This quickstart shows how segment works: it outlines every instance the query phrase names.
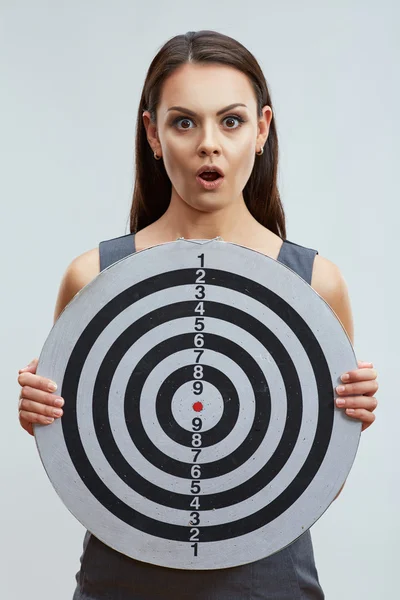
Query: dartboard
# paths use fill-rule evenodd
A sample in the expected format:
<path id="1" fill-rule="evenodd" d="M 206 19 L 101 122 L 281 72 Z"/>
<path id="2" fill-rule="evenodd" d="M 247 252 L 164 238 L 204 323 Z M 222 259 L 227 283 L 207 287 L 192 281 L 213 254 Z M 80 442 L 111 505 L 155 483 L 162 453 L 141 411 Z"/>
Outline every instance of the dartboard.
<path id="1" fill-rule="evenodd" d="M 333 500 L 350 471 L 357 449 L 362 426 L 334 406 L 335 389 L 342 373 L 358 366 L 351 342 L 335 313 L 301 276 L 278 261 L 242 246 L 217 240 L 181 240 L 159 245 L 133 254 L 106 268 L 77 294 L 60 315 L 47 338 L 40 355 L 37 373 L 55 380 L 65 401 L 63 417 L 46 426 L 35 425 L 35 435 L 40 457 L 55 490 L 71 513 L 92 533 L 109 546 L 131 558 L 166 567 L 185 569 L 211 569 L 233 567 L 267 557 L 294 541 L 320 517 Z"/>

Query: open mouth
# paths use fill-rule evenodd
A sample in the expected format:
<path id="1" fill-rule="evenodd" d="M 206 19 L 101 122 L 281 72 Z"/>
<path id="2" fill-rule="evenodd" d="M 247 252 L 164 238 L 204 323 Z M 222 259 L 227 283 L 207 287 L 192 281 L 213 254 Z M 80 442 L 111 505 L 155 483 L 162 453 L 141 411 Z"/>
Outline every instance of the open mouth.
<path id="1" fill-rule="evenodd" d="M 204 172 L 200 174 L 200 178 L 206 181 L 214 181 L 220 178 L 221 176 L 219 173 L 215 172 Z"/>

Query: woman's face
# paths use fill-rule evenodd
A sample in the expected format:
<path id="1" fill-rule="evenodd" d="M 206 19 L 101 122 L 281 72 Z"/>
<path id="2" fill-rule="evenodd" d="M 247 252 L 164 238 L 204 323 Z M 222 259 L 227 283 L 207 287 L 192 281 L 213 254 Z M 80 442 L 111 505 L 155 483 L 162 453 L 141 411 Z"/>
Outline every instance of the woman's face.
<path id="1" fill-rule="evenodd" d="M 243 197 L 242 192 L 251 174 L 256 157 L 255 152 L 265 145 L 273 112 L 269 106 L 263 107 L 263 117 L 258 120 L 255 94 L 247 77 L 236 69 L 217 64 L 185 64 L 168 77 L 164 84 L 157 112 L 157 125 L 151 124 L 147 110 L 143 115 L 148 139 L 153 151 L 163 158 L 166 171 L 172 183 L 172 199 L 183 202 L 200 211 L 210 212 L 222 208 Z M 196 179 L 196 170 L 205 165 L 214 165 L 220 167 L 224 174 L 223 182 L 217 189 L 207 190 Z"/>

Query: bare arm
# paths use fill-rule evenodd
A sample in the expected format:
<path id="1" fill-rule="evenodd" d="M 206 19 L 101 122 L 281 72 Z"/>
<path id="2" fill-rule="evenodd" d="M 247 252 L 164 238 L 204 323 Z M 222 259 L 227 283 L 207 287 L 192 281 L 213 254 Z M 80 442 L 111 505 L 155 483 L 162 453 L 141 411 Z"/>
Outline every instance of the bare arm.
<path id="1" fill-rule="evenodd" d="M 354 326 L 349 296 L 346 282 L 338 267 L 335 264 L 319 255 L 316 255 L 314 265 L 311 285 L 315 290 L 330 306 L 334 311 L 341 322 L 353 345 L 354 345 Z M 343 484 L 335 499 L 339 496 L 345 484 Z"/>
<path id="2" fill-rule="evenodd" d="M 18 382 L 21 387 L 18 406 L 20 426 L 33 436 L 33 423 L 48 424 L 63 415 L 62 407 L 65 399 L 55 393 L 56 389 L 49 387 L 52 382 L 47 378 L 36 375 L 38 360 L 36 357 L 27 367 L 19 370 Z M 97 248 L 79 256 L 72 261 L 64 273 L 59 289 L 54 314 L 54 323 L 61 313 L 74 296 L 99 273 L 99 254 Z"/>

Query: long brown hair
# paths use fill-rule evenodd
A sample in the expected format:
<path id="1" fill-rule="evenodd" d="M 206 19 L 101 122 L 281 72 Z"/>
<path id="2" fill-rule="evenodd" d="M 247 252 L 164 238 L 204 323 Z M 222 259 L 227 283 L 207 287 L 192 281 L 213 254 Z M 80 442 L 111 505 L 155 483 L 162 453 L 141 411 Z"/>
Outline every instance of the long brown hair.
<path id="1" fill-rule="evenodd" d="M 156 110 L 161 94 L 163 83 L 177 68 L 187 63 L 217 63 L 234 67 L 248 76 L 256 95 L 258 116 L 262 117 L 262 107 L 268 105 L 272 108 L 271 98 L 263 72 L 255 57 L 240 43 L 227 35 L 211 30 L 202 30 L 175 36 L 166 42 L 153 59 L 148 70 L 142 93 L 137 116 L 135 152 L 136 173 L 130 217 L 130 232 L 134 233 L 154 222 L 167 210 L 170 200 L 172 186 L 162 160 L 155 160 L 152 150 L 148 142 L 142 116 L 144 110 L 150 112 L 152 122 L 156 124 Z M 278 141 L 274 116 L 270 124 L 269 133 L 262 156 L 256 156 L 254 167 L 243 191 L 243 196 L 249 211 L 257 221 L 286 240 L 285 216 L 277 185 L 278 155 Z"/>

